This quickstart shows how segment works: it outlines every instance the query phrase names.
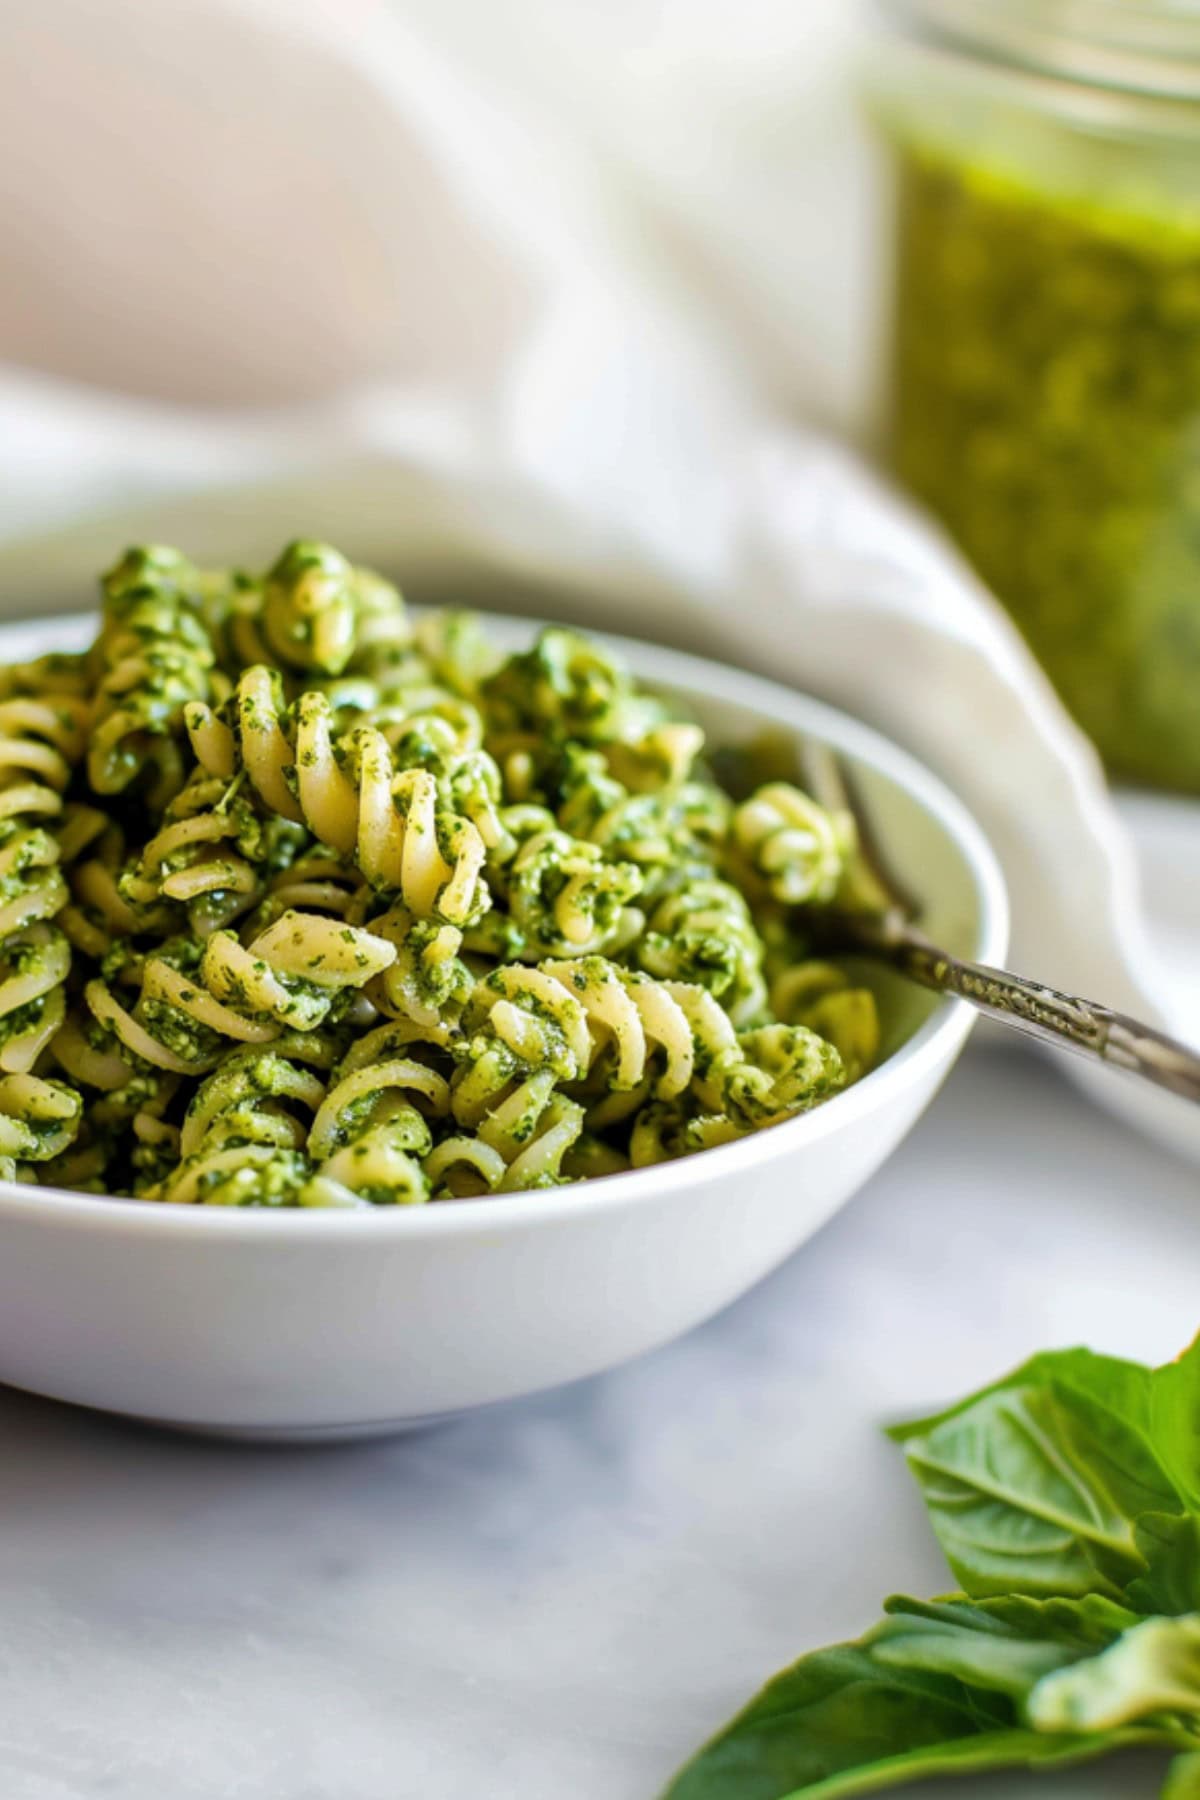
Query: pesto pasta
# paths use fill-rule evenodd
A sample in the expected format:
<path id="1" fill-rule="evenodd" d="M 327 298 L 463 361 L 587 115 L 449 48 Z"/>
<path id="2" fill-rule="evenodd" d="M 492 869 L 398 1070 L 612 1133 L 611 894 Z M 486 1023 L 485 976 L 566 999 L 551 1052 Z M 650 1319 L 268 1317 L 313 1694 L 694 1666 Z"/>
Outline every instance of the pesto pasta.
<path id="1" fill-rule="evenodd" d="M 709 770 L 703 733 L 587 636 L 551 626 L 521 653 L 501 656 L 473 615 L 448 611 L 414 619 L 394 586 L 321 543 L 293 542 L 265 574 L 199 569 L 175 549 L 132 548 L 104 578 L 100 629 L 92 650 L 0 670 L 0 1177 L 168 1203 L 333 1208 L 425 1203 L 536 1189 L 647 1166 L 735 1140 L 819 1104 L 869 1069 L 880 1044 L 874 998 L 835 965 L 807 955 L 805 913 L 837 897 L 855 854 L 853 824 L 779 778 L 731 796 Z"/>

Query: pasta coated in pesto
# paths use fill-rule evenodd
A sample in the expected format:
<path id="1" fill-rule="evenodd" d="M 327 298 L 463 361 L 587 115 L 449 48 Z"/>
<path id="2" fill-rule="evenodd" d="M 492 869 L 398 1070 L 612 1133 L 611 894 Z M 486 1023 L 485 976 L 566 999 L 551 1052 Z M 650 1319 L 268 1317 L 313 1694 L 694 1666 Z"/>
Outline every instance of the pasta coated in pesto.
<path id="1" fill-rule="evenodd" d="M 703 731 L 635 682 L 601 644 L 554 626 L 518 655 L 500 656 L 474 617 L 449 611 L 413 620 L 396 588 L 322 543 L 295 542 L 264 575 L 198 569 L 175 549 L 132 549 L 104 579 L 100 632 L 90 652 L 0 670 L 0 1176 L 179 1204 L 360 1208 L 507 1193 L 622 1172 L 728 1142 L 818 1104 L 870 1068 L 880 1039 L 873 998 L 835 966 L 804 955 L 804 909 L 835 897 L 854 852 L 852 823 L 777 779 L 735 802 L 706 769 Z"/>

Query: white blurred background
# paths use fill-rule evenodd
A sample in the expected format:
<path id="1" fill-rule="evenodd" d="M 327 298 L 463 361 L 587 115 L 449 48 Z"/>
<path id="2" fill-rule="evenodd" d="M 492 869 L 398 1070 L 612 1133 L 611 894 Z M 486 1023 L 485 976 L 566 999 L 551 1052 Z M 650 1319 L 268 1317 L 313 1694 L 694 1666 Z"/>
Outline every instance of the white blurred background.
<path id="1" fill-rule="evenodd" d="M 858 0 L 557 0 L 172 0 L 7 0 L 0 12 L 0 51 L 9 74 L 0 132 L 0 240 L 5 245 L 0 354 L 9 368 L 153 400 L 242 409 L 318 399 L 368 383 L 472 380 L 492 366 L 540 299 L 582 281 L 608 293 L 649 289 L 751 372 L 774 403 L 861 433 L 873 402 L 872 179 L 851 74 Z"/>

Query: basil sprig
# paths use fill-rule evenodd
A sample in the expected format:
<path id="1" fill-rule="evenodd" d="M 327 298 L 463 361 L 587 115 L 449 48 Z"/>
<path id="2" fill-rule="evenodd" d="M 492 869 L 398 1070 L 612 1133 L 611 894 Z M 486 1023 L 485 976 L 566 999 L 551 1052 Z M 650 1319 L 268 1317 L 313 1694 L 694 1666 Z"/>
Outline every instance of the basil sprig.
<path id="1" fill-rule="evenodd" d="M 942 1413 L 895 1428 L 960 1591 L 937 1601 L 890 1598 L 882 1621 L 859 1640 L 810 1653 L 775 1677 L 674 1779 L 663 1800 L 845 1800 L 941 1773 L 1067 1766 L 1131 1745 L 1157 1745 L 1175 1752 L 1161 1800 L 1200 1800 L 1200 1339 L 1174 1363 L 1156 1370 L 1079 1349 L 1043 1354 Z"/>

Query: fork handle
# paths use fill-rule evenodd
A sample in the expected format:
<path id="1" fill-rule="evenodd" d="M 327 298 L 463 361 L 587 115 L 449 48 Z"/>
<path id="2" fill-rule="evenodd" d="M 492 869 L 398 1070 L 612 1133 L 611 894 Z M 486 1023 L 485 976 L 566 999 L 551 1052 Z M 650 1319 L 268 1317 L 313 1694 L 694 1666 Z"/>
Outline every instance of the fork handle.
<path id="1" fill-rule="evenodd" d="M 840 919 L 857 948 L 886 961 L 911 979 L 936 992 L 958 996 L 989 1017 L 1041 1041 L 1116 1067 L 1194 1102 L 1200 1102 L 1200 1055 L 1167 1034 L 1103 1005 L 1076 997 L 1004 970 L 955 958 L 928 941 L 912 927 L 896 917 Z"/>

